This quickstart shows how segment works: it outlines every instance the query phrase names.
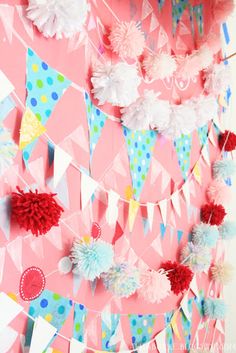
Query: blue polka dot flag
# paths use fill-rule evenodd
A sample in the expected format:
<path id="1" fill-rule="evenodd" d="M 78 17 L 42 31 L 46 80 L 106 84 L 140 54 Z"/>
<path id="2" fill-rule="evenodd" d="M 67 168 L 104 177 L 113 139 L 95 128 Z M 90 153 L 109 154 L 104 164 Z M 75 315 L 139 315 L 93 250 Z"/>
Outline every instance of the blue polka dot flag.
<path id="1" fill-rule="evenodd" d="M 85 323 L 87 316 L 87 310 L 85 306 L 81 304 L 75 303 L 74 308 L 74 314 L 73 333 L 73 338 L 74 338 L 79 341 L 82 342 L 84 341 L 84 329 Z"/>
<path id="2" fill-rule="evenodd" d="M 90 154 L 90 162 L 92 159 L 92 157 L 97 144 L 101 135 L 102 131 L 103 128 L 107 119 L 107 115 L 105 114 L 93 104 L 87 92 L 85 93 L 86 111 L 89 129 L 89 134 Z"/>
<path id="3" fill-rule="evenodd" d="M 58 330 L 59 332 L 66 320 L 71 310 L 73 303 L 70 299 L 62 297 L 58 294 L 48 290 L 44 290 L 42 294 L 38 298 L 34 300 L 30 303 L 29 311 L 29 315 L 30 315 L 34 318 L 41 316 Z M 25 346 L 28 347 L 30 346 L 32 335 L 34 322 L 29 317 L 27 325 L 26 337 Z"/>
<path id="4" fill-rule="evenodd" d="M 174 311 L 169 312 L 165 313 L 165 320 L 166 334 L 167 350 L 168 348 L 167 353 L 173 353 L 174 343 L 173 336 L 173 332 L 172 328 L 170 324 Z"/>
<path id="5" fill-rule="evenodd" d="M 158 5 L 159 11 L 162 10 L 163 6 L 164 6 L 165 0 L 158 0 Z"/>
<path id="6" fill-rule="evenodd" d="M 118 314 L 107 313 L 105 312 L 106 317 L 108 314 L 109 316 L 109 324 L 107 324 L 107 322 L 103 317 L 103 313 L 102 316 L 102 350 L 107 351 L 114 352 L 118 351 L 116 349 L 116 345 L 114 345 L 110 344 L 110 340 L 111 338 L 115 333 L 119 324 L 120 319 L 120 315 Z"/>
<path id="7" fill-rule="evenodd" d="M 185 135 L 182 134 L 180 137 L 174 140 L 174 145 L 177 153 L 178 159 L 178 163 L 184 180 L 186 180 L 188 176 L 189 172 L 190 164 L 191 151 L 192 143 L 192 136 L 191 134 Z"/>
<path id="8" fill-rule="evenodd" d="M 153 333 L 153 328 L 155 323 L 156 317 L 156 316 L 151 314 L 149 315 L 141 315 L 131 314 L 127 317 L 129 317 L 130 327 L 131 328 L 132 340 L 133 347 L 136 348 L 141 345 L 145 344 L 145 343 L 150 341 Z"/>
<path id="9" fill-rule="evenodd" d="M 194 17 L 195 17 L 198 29 L 199 34 L 202 36 L 203 34 L 203 4 L 198 4 L 200 5 L 191 6 L 190 4 L 190 18 L 191 22 L 192 32 L 194 35 Z"/>
<path id="10" fill-rule="evenodd" d="M 157 132 L 150 130 L 143 130 L 141 131 L 131 130 L 124 126 L 123 127 L 123 131 L 126 142 L 128 153 L 133 190 L 134 198 L 137 200 L 139 200 L 150 166 L 153 152 L 157 137 Z"/>
<path id="11" fill-rule="evenodd" d="M 172 0 L 172 24 L 173 34 L 175 34 L 177 27 L 178 24 L 184 12 L 188 5 L 189 0 Z"/>
<path id="12" fill-rule="evenodd" d="M 191 333 L 192 325 L 191 320 L 188 320 L 185 315 L 182 309 L 181 310 L 181 317 L 182 321 L 183 333 L 185 341 L 185 344 L 187 352 L 190 350 L 191 346 Z M 194 298 L 190 298 L 188 301 L 188 310 L 192 317 L 193 304 Z"/>
<path id="13" fill-rule="evenodd" d="M 43 125 L 45 125 L 52 113 L 55 106 L 62 96 L 64 92 L 68 87 L 72 83 L 60 73 L 51 67 L 38 56 L 33 50 L 29 48 L 27 52 L 26 86 L 27 92 L 26 106 L 31 110 Z M 27 167 L 31 155 L 36 143 L 36 140 L 24 148 L 23 153 L 23 159 Z"/>

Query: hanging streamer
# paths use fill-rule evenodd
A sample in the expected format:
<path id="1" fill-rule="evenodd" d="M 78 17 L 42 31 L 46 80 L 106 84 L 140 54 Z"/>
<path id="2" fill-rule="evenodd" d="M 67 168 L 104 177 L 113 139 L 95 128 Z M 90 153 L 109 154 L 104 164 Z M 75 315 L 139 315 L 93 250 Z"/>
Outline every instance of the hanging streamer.
<path id="1" fill-rule="evenodd" d="M 188 172 L 190 167 L 190 159 L 192 142 L 192 138 L 191 134 L 187 135 L 182 134 L 180 138 L 175 139 L 174 144 L 177 153 L 178 159 L 178 163 L 180 167 L 182 175 L 184 180 L 186 180 L 188 176 Z"/>
<path id="2" fill-rule="evenodd" d="M 73 338 L 80 342 L 84 342 L 84 329 L 85 323 L 87 316 L 87 310 L 84 305 L 76 303 L 74 305 L 74 315 L 73 334 Z"/>
<path id="3" fill-rule="evenodd" d="M 131 327 L 132 341 L 133 347 L 136 348 L 141 345 L 146 343 L 146 342 L 150 341 L 153 331 L 154 323 L 155 325 L 156 316 L 154 315 L 142 315 L 131 314 L 129 315 L 130 329 Z"/>

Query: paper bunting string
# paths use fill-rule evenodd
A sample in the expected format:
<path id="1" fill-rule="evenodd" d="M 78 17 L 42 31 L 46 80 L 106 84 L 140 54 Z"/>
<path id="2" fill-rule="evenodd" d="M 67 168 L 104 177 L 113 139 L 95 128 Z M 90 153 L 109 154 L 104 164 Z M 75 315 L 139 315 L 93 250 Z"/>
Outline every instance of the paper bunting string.
<path id="1" fill-rule="evenodd" d="M 2 102 L 5 98 L 9 96 L 10 93 L 14 90 L 14 86 L 12 84 L 1 70 L 0 71 L 0 102 Z"/>
<path id="2" fill-rule="evenodd" d="M 70 349 L 69 353 L 83 353 L 85 351 L 86 347 L 84 344 L 72 338 L 70 342 Z"/>
<path id="3" fill-rule="evenodd" d="M 180 167 L 183 178 L 186 182 L 187 176 L 188 178 L 188 173 L 190 166 L 190 158 L 192 142 L 192 138 L 191 134 L 187 135 L 182 134 L 180 138 L 175 139 L 174 144 L 177 153 L 178 159 L 178 163 Z"/>
<path id="4" fill-rule="evenodd" d="M 107 119 L 107 115 L 104 114 L 101 110 L 94 106 L 87 92 L 85 94 L 86 111 L 89 129 L 89 134 L 90 154 L 90 160 L 92 160 L 92 157 L 97 144 L 101 135 L 102 131 L 103 128 Z"/>
<path id="5" fill-rule="evenodd" d="M 167 351 L 167 353 L 173 353 L 174 342 L 173 337 L 173 331 L 171 325 L 170 326 L 172 315 L 173 317 L 173 311 L 169 312 L 168 311 L 165 315 L 165 319 L 166 333 Z"/>
<path id="6" fill-rule="evenodd" d="M 110 344 L 110 340 L 115 333 L 119 324 L 120 320 L 120 315 L 118 314 L 113 314 L 109 312 L 103 312 L 101 316 L 102 324 L 102 349 L 105 351 L 116 351 L 116 345 L 112 344 Z M 108 323 L 106 319 L 107 316 L 109 316 L 108 321 Z"/>
<path id="7" fill-rule="evenodd" d="M 131 327 L 132 341 L 133 347 L 136 348 L 141 345 L 146 343 L 146 342 L 150 341 L 152 335 L 156 317 L 155 315 L 142 315 L 130 314 L 129 317 L 130 329 Z"/>
<path id="8" fill-rule="evenodd" d="M 185 339 L 186 349 L 188 352 L 190 349 L 191 337 L 192 319 L 193 300 L 195 299 L 191 298 L 189 298 L 187 304 L 187 308 L 190 316 L 189 317 L 188 319 L 186 316 L 186 311 L 185 313 L 182 309 L 181 312 L 181 318 L 182 322 L 184 339 Z"/>
<path id="9" fill-rule="evenodd" d="M 18 304 L 7 295 L 5 293 L 1 292 L 0 295 L 0 314 L 1 312 L 0 319 L 0 332 L 9 324 L 10 324 L 13 319 L 23 310 L 23 307 L 22 306 Z"/>
<path id="10" fill-rule="evenodd" d="M 125 137 L 128 153 L 132 182 L 134 197 L 137 200 L 139 200 L 150 166 L 155 143 L 157 136 L 157 132 L 149 130 L 141 131 L 133 131 L 123 126 L 124 137 Z"/>
<path id="11" fill-rule="evenodd" d="M 0 101 L 0 121 L 3 121 L 7 116 L 15 107 L 15 103 L 11 96 L 9 96 L 4 99 L 5 100 Z"/>
<path id="12" fill-rule="evenodd" d="M 192 30 L 192 34 L 194 34 L 194 18 L 196 19 L 197 27 L 198 27 L 198 31 L 201 36 L 203 35 L 203 22 L 204 24 L 203 17 L 203 4 L 198 4 L 200 5 L 192 6 L 191 5 L 189 6 L 190 12 L 190 18 Z"/>
<path id="13" fill-rule="evenodd" d="M 84 305 L 75 303 L 74 306 L 74 311 L 73 334 L 73 338 L 80 342 L 84 342 L 84 331 L 85 323 L 87 316 L 87 310 Z"/>
<path id="14" fill-rule="evenodd" d="M 45 125 L 52 113 L 55 106 L 71 83 L 70 81 L 57 71 L 52 68 L 39 57 L 34 53 L 32 49 L 28 49 L 27 54 L 27 77 L 26 84 L 27 94 L 26 105 L 34 114 L 42 125 Z M 24 148 L 23 153 L 23 159 L 26 165 L 28 164 L 28 161 L 35 145 L 35 141 Z"/>
<path id="15" fill-rule="evenodd" d="M 58 294 L 48 290 L 45 290 L 39 297 L 30 303 L 29 311 L 29 315 L 35 318 L 39 316 L 43 318 L 56 328 L 57 331 L 60 331 L 69 314 L 72 307 L 72 301 L 67 298 L 62 297 Z M 33 330 L 33 322 L 29 318 L 27 328 L 25 345 L 26 347 L 30 346 L 31 339 Z"/>
<path id="16" fill-rule="evenodd" d="M 27 108 L 22 118 L 20 132 L 20 136 L 19 149 L 22 150 L 30 144 L 40 136 L 46 131 L 45 127 L 42 124 L 34 114 L 29 108 Z"/>
<path id="17" fill-rule="evenodd" d="M 33 326 L 33 330 L 31 343 L 29 351 L 29 353 L 41 353 L 45 351 L 49 345 L 57 331 L 57 329 L 46 320 L 40 316 L 36 318 L 36 319 Z"/>
<path id="18" fill-rule="evenodd" d="M 184 12 L 188 5 L 188 0 L 172 0 L 172 26 L 173 34 L 177 33 L 176 32 L 177 26 Z"/>

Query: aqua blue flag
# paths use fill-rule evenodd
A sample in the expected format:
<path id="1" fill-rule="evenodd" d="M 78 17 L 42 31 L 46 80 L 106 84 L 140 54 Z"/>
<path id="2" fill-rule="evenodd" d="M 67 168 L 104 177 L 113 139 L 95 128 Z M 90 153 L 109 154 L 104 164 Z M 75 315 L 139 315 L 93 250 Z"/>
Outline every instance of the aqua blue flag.
<path id="1" fill-rule="evenodd" d="M 172 26 L 173 34 L 175 34 L 177 27 L 178 24 L 184 12 L 188 5 L 188 0 L 172 0 Z"/>
<path id="2" fill-rule="evenodd" d="M 164 5 L 165 1 L 166 0 L 158 0 L 158 7 L 159 11 L 161 11 Z"/>
<path id="3" fill-rule="evenodd" d="M 185 315 L 182 309 L 181 310 L 181 317 L 182 321 L 183 331 L 185 342 L 185 344 L 187 352 L 190 350 L 191 346 L 191 338 L 192 320 L 188 320 Z M 192 316 L 193 304 L 194 298 L 190 298 L 188 301 L 188 310 L 191 316 Z"/>
<path id="4" fill-rule="evenodd" d="M 106 351 L 115 352 L 116 352 L 116 345 L 114 345 L 110 344 L 110 340 L 114 334 L 115 334 L 120 321 L 120 315 L 118 314 L 116 314 L 104 312 L 101 316 L 102 322 L 102 350 Z"/>
<path id="5" fill-rule="evenodd" d="M 85 323 L 87 316 L 87 310 L 85 306 L 84 305 L 75 303 L 74 308 L 74 315 L 73 334 L 73 338 L 74 338 L 79 341 L 82 342 L 84 341 L 84 329 Z"/>
<path id="6" fill-rule="evenodd" d="M 187 178 L 189 173 L 190 163 L 191 154 L 192 140 L 192 136 L 191 134 L 185 135 L 182 134 L 180 137 L 174 140 L 174 145 L 177 153 L 178 159 L 178 163 L 180 167 L 183 178 L 185 181 Z"/>
<path id="7" fill-rule="evenodd" d="M 204 25 L 203 16 L 203 4 L 198 4 L 200 5 L 191 6 L 190 4 L 190 18 L 192 30 L 193 35 L 194 33 L 194 18 L 196 19 L 197 27 L 198 27 L 198 31 L 201 36 L 203 35 L 203 23 Z"/>
<path id="8" fill-rule="evenodd" d="M 146 343 L 146 342 L 150 341 L 153 333 L 153 328 L 155 323 L 156 317 L 155 315 L 141 315 L 131 314 L 127 317 L 129 317 L 130 327 L 131 328 L 132 340 L 133 347 L 135 348 Z"/>
<path id="9" fill-rule="evenodd" d="M 173 353 L 174 344 L 173 335 L 173 331 L 170 323 L 173 315 L 174 311 L 170 311 L 172 312 L 167 312 L 165 315 L 165 319 L 166 335 L 166 339 L 168 351 L 168 353 Z"/>

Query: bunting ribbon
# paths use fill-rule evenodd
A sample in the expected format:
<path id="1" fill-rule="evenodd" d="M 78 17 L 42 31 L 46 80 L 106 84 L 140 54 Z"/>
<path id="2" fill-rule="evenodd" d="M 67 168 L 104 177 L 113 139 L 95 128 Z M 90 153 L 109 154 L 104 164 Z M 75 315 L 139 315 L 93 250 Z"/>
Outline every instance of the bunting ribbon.
<path id="1" fill-rule="evenodd" d="M 186 182 L 187 176 L 188 178 L 188 173 L 190 166 L 190 159 L 192 142 L 192 138 L 191 134 L 185 135 L 182 134 L 181 137 L 178 138 L 174 140 L 174 145 L 177 153 L 178 159 L 178 163 L 180 167 L 183 178 Z"/>
<path id="2" fill-rule="evenodd" d="M 187 309 L 189 314 L 189 318 L 186 317 L 186 313 L 181 308 L 181 315 L 183 330 L 184 339 L 185 339 L 186 350 L 189 351 L 191 347 L 191 333 L 192 323 L 191 323 L 193 304 L 194 299 L 193 298 L 189 298 L 187 304 Z"/>
<path id="3" fill-rule="evenodd" d="M 84 343 L 84 327 L 87 316 L 87 310 L 84 305 L 75 303 L 74 306 L 74 311 L 73 334 L 73 338 L 82 343 L 83 341 Z"/>
<path id="4" fill-rule="evenodd" d="M 115 334 L 120 321 L 120 315 L 107 312 L 103 312 L 101 316 L 102 322 L 102 349 L 105 351 L 112 351 L 116 352 L 116 344 L 109 343 L 111 339 Z"/>
<path id="5" fill-rule="evenodd" d="M 171 320 L 174 312 L 172 310 L 171 312 L 167 312 L 165 315 L 165 319 L 166 333 L 166 338 L 168 353 L 173 353 L 174 344 L 173 339 L 173 332 L 171 324 Z"/>
<path id="6" fill-rule="evenodd" d="M 153 331 L 154 323 L 155 325 L 156 316 L 154 315 L 142 315 L 131 314 L 129 315 L 130 329 L 131 327 L 132 341 L 133 347 L 136 348 L 141 345 L 145 344 L 146 342 L 150 341 Z"/>

